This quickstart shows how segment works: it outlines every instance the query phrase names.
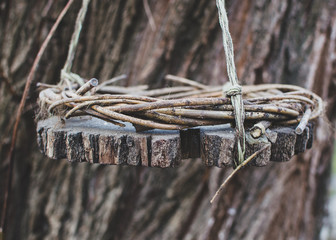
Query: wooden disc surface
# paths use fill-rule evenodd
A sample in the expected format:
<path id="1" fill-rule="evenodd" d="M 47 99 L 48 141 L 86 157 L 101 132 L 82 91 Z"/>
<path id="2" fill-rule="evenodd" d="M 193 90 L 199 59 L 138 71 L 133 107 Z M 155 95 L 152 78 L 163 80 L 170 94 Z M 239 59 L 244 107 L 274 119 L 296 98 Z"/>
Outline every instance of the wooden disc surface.
<path id="1" fill-rule="evenodd" d="M 179 131 L 151 130 L 137 133 L 131 124 L 126 123 L 126 127 L 120 127 L 108 122 L 92 117 L 74 117 L 64 121 L 57 117 L 52 117 L 45 120 L 39 121 L 37 127 L 38 144 L 41 152 L 53 159 L 67 159 L 71 162 L 85 162 L 103 164 L 139 166 L 167 168 L 179 166 L 182 159 L 201 158 L 205 166 L 215 166 L 220 167 L 233 166 L 236 155 L 236 144 L 235 129 L 231 128 L 229 124 L 206 127 L 200 127 Z M 266 145 L 271 146 L 260 154 L 252 161 L 252 165 L 259 166 L 265 166 L 270 161 L 283 162 L 288 161 L 296 154 L 303 152 L 312 146 L 312 124 L 309 124 L 301 135 L 295 134 L 294 127 L 272 127 L 254 143 L 246 143 L 246 149 L 245 158 L 249 156 Z M 246 134 L 250 134 L 247 129 Z"/>

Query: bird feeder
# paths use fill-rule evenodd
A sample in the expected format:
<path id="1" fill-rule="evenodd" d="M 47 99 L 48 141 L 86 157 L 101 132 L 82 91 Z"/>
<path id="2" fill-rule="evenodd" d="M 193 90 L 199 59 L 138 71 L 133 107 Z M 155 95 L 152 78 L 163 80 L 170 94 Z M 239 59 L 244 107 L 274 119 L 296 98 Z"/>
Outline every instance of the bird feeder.
<path id="1" fill-rule="evenodd" d="M 74 33 L 70 44 L 68 57 L 61 74 L 61 82 L 57 85 L 38 84 L 41 90 L 39 97 L 40 109 L 37 127 L 38 143 L 41 151 L 52 159 L 67 159 L 71 162 L 84 162 L 100 164 L 137 166 L 165 168 L 178 166 L 185 159 L 202 159 L 205 166 L 227 167 L 240 165 L 243 160 L 258 152 L 249 165 L 264 166 L 271 162 L 287 162 L 295 155 L 312 147 L 313 137 L 313 122 L 322 112 L 323 106 L 321 98 L 309 91 L 298 86 L 277 84 L 271 84 L 241 87 L 238 83 L 234 66 L 232 41 L 228 31 L 225 7 L 218 4 L 221 27 L 223 31 L 223 41 L 228 67 L 228 73 L 231 84 L 222 86 L 208 86 L 185 78 L 169 75 L 165 77 L 166 81 L 173 81 L 176 86 L 159 89 L 150 89 L 146 86 L 135 86 L 125 87 L 115 86 L 116 82 L 126 78 L 125 74 L 99 84 L 97 79 L 86 80 L 70 71 L 81 27 L 86 11 L 88 1 L 83 1 L 83 6 L 78 16 Z"/>

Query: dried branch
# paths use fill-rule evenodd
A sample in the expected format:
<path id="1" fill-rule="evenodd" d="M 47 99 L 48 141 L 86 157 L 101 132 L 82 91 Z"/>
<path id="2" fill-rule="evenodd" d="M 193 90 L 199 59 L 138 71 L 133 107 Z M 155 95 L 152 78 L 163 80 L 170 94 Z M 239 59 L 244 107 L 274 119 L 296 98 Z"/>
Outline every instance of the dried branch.
<path id="1" fill-rule="evenodd" d="M 237 167 L 225 180 L 221 185 L 211 200 L 210 203 L 213 203 L 215 199 L 219 196 L 220 192 L 224 189 L 226 185 L 237 173 L 241 168 L 245 166 L 259 154 L 265 150 L 269 147 L 271 146 L 267 145 L 261 149 L 257 151 L 254 153 L 239 165 Z"/>

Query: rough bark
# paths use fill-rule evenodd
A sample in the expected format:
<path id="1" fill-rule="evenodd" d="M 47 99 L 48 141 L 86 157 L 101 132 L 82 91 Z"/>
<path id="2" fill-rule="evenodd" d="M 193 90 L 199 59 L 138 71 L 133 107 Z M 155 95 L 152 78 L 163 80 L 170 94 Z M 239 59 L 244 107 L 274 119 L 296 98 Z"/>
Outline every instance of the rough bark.
<path id="1" fill-rule="evenodd" d="M 71 162 L 86 162 L 102 164 L 117 165 L 143 166 L 165 168 L 179 166 L 182 159 L 201 158 L 205 166 L 230 167 L 234 166 L 237 155 L 235 131 L 229 124 L 216 126 L 196 128 L 187 130 L 173 131 L 152 130 L 145 132 L 135 132 L 134 128 L 130 123 L 125 127 L 120 127 L 96 118 L 88 117 L 74 117 L 63 122 L 59 117 L 54 116 L 37 122 L 37 141 L 41 152 L 51 159 L 66 159 Z M 271 161 L 283 162 L 288 161 L 296 154 L 301 153 L 310 148 L 313 140 L 312 124 L 309 124 L 301 135 L 295 134 L 294 126 L 270 127 L 263 136 L 253 141 L 251 135 L 252 130 L 246 130 L 246 134 L 252 141 L 246 141 L 246 158 L 257 151 L 267 147 L 262 153 L 257 156 L 250 163 L 257 166 L 265 166 Z"/>
<path id="2" fill-rule="evenodd" d="M 36 88 L 32 89 L 23 119 L 15 154 L 15 177 L 11 195 L 7 232 L 8 239 L 170 239 L 317 239 L 322 222 L 332 147 L 332 136 L 326 119 L 335 120 L 335 95 L 336 12 L 334 0 L 293 1 L 243 0 L 227 2 L 231 31 L 234 39 L 238 76 L 243 83 L 254 84 L 267 82 L 299 84 L 319 94 L 327 102 L 326 117 L 319 120 L 316 126 L 316 136 L 312 149 L 286 163 L 270 163 L 264 168 L 246 167 L 232 180 L 218 200 L 211 206 L 209 200 L 231 169 L 205 168 L 199 161 L 189 161 L 174 169 L 161 169 L 141 167 L 101 166 L 50 160 L 39 153 L 35 137 L 34 111 L 36 107 Z M 149 83 L 155 86 L 167 86 L 163 79 L 164 74 L 173 74 L 187 77 L 204 83 L 218 85 L 225 81 L 225 66 L 220 29 L 214 0 L 149 1 L 157 29 L 151 29 L 141 1 L 134 0 L 102 1 L 95 0 L 90 5 L 74 64 L 73 71 L 86 78 L 95 77 L 103 81 L 119 74 L 128 73 L 129 77 L 125 85 Z M 27 74 L 40 45 L 66 1 L 54 1 L 40 0 L 30 1 L 16 0 L 10 1 L 0 0 L 0 42 L 1 60 L 0 119 L 1 193 L 4 187 L 7 164 L 4 160 L 8 150 L 15 113 Z M 68 44 L 81 1 L 76 1 L 57 31 L 38 68 L 37 82 L 58 83 L 60 70 L 66 57 Z"/>

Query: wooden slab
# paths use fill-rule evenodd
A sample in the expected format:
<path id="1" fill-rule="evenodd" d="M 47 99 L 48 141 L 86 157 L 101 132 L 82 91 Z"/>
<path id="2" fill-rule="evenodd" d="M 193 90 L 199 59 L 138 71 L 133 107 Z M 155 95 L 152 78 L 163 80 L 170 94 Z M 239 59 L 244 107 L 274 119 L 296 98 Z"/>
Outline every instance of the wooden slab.
<path id="1" fill-rule="evenodd" d="M 55 159 L 62 159 L 66 158 L 71 162 L 85 162 L 103 164 L 153 167 L 166 168 L 179 166 L 182 159 L 197 158 L 201 157 L 203 162 L 207 166 L 225 167 L 233 165 L 237 155 L 235 129 L 231 128 L 229 124 L 209 127 L 201 127 L 178 131 L 151 130 L 143 132 L 135 132 L 134 127 L 127 123 L 125 128 L 120 127 L 93 117 L 77 117 L 64 121 L 57 117 L 52 117 L 48 119 L 39 121 L 37 127 L 37 139 L 40 150 L 50 158 Z M 302 135 L 296 135 L 293 127 L 277 127 L 268 129 L 264 135 L 253 141 L 247 141 L 245 158 L 267 145 L 269 147 L 250 163 L 256 166 L 265 166 L 270 161 L 284 162 L 289 160 L 296 154 L 303 152 L 312 145 L 313 127 L 310 123 Z M 252 136 L 246 131 L 247 139 Z"/>
<path id="2" fill-rule="evenodd" d="M 225 167 L 234 165 L 233 159 L 236 159 L 236 147 L 235 131 L 228 125 L 219 130 L 215 127 L 211 128 L 207 127 L 201 130 L 201 157 L 203 162 L 206 166 L 210 166 Z"/>

